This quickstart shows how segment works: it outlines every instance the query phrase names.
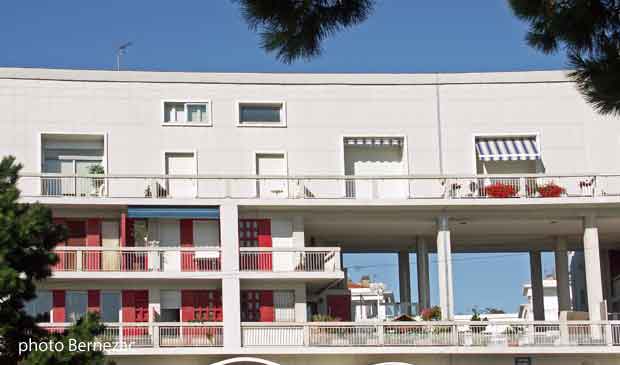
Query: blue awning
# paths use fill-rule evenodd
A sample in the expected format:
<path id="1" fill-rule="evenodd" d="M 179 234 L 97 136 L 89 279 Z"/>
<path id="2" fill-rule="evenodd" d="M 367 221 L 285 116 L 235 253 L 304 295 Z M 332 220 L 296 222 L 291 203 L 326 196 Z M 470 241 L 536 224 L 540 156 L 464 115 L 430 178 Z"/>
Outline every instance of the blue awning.
<path id="1" fill-rule="evenodd" d="M 130 206 L 128 209 L 128 218 L 166 218 L 189 219 L 193 218 L 202 219 L 219 219 L 219 207 L 172 207 Z"/>

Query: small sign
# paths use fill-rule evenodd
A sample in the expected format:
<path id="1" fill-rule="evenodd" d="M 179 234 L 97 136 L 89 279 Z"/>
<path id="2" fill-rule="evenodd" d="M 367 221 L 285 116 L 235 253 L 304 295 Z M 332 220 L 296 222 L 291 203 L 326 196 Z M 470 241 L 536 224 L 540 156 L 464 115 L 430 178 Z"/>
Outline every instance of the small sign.
<path id="1" fill-rule="evenodd" d="M 517 365 L 532 365 L 532 362 L 530 357 L 516 357 L 514 360 L 514 364 Z"/>

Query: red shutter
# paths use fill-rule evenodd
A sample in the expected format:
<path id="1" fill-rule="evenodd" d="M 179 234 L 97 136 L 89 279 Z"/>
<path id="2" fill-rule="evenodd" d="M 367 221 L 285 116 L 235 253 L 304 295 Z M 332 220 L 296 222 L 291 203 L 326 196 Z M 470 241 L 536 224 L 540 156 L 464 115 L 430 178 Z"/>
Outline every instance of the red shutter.
<path id="1" fill-rule="evenodd" d="M 275 318 L 274 309 L 273 295 L 273 291 L 264 290 L 260 292 L 260 322 L 274 322 Z"/>
<path id="2" fill-rule="evenodd" d="M 89 218 L 86 223 L 86 246 L 101 246 L 101 219 L 95 218 Z M 100 271 L 101 256 L 101 252 L 96 250 L 84 252 L 84 269 L 91 271 Z"/>
<path id="3" fill-rule="evenodd" d="M 181 247 L 193 247 L 193 220 L 189 219 L 181 219 L 179 225 L 180 223 L 180 241 Z M 182 271 L 195 271 L 194 258 L 194 252 L 188 251 L 181 251 L 181 267 Z"/>
<path id="4" fill-rule="evenodd" d="M 258 223 L 258 247 L 272 247 L 271 224 L 270 219 L 262 219 L 257 221 Z M 258 259 L 258 269 L 262 271 L 271 271 L 273 266 L 272 263 L 272 252 L 260 252 Z"/>
<path id="5" fill-rule="evenodd" d="M 136 322 L 135 313 L 135 291 L 131 290 L 123 290 L 122 293 L 122 322 Z"/>
<path id="6" fill-rule="evenodd" d="M 336 318 L 340 321 L 351 321 L 351 299 L 350 295 L 327 295 L 327 302 L 328 314 Z"/>
<path id="7" fill-rule="evenodd" d="M 181 321 L 186 322 L 194 320 L 194 291 L 188 290 L 181 290 Z"/>
<path id="8" fill-rule="evenodd" d="M 67 245 L 72 246 L 86 246 L 86 221 L 82 220 L 67 220 L 65 223 L 68 229 L 68 236 Z"/>
<path id="9" fill-rule="evenodd" d="M 148 296 L 148 290 L 139 290 L 135 292 L 134 296 L 135 304 L 135 322 L 149 322 L 149 312 L 148 307 L 149 303 Z"/>
<path id="10" fill-rule="evenodd" d="M 222 300 L 222 295 L 221 291 L 218 290 L 214 292 L 215 299 L 213 308 L 215 321 L 223 321 Z"/>
<path id="11" fill-rule="evenodd" d="M 53 311 L 52 322 L 56 323 L 60 323 L 65 322 L 65 290 L 53 290 L 52 293 Z"/>
<path id="12" fill-rule="evenodd" d="M 134 234 L 133 219 L 127 217 L 126 213 L 121 213 L 121 237 L 120 246 L 134 246 Z"/>
<path id="13" fill-rule="evenodd" d="M 270 219 L 258 219 L 258 247 L 272 247 L 271 224 Z"/>
<path id="14" fill-rule="evenodd" d="M 98 290 L 88 290 L 88 311 L 91 312 L 100 312 L 100 291 Z"/>

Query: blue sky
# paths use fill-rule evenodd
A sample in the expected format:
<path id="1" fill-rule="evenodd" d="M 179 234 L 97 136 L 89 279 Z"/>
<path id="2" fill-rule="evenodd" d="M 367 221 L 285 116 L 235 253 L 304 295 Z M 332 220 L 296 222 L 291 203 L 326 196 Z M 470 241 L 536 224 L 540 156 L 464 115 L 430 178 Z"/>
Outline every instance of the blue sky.
<path id="1" fill-rule="evenodd" d="M 172 2 L 163 0 L 133 1 L 108 0 L 102 1 L 64 0 L 60 1 L 8 0 L 3 2 L 0 11 L 0 40 L 3 50 L 0 54 L 0 66 L 10 66 L 111 69 L 115 63 L 115 47 L 127 41 L 135 42 L 124 60 L 127 69 L 179 71 L 330 72 L 430 72 L 493 71 L 555 69 L 564 67 L 565 59 L 562 55 L 547 56 L 530 49 L 523 41 L 525 25 L 512 16 L 506 0 L 450 0 L 440 1 L 379 0 L 374 15 L 362 25 L 337 35 L 325 43 L 324 54 L 319 59 L 288 65 L 281 64 L 258 48 L 258 37 L 248 29 L 239 14 L 237 4 L 229 0 L 196 0 Z"/>
<path id="2" fill-rule="evenodd" d="M 565 67 L 565 55 L 547 56 L 534 51 L 524 43 L 525 25 L 512 16 L 506 0 L 447 0 L 443 1 L 379 0 L 374 14 L 364 24 L 336 35 L 324 44 L 324 53 L 320 58 L 288 65 L 280 63 L 260 49 L 258 36 L 249 30 L 241 18 L 236 4 L 228 0 L 198 0 L 173 2 L 160 0 L 104 1 L 64 0 L 60 1 L 6 0 L 0 8 L 0 66 L 102 69 L 112 69 L 115 64 L 115 48 L 128 40 L 134 43 L 123 60 L 123 68 L 138 70 L 240 72 L 467 72 L 556 69 Z M 454 268 L 456 307 L 458 312 L 469 312 L 472 306 L 497 306 L 513 312 L 522 301 L 520 286 L 529 279 L 529 264 L 527 254 L 480 254 L 476 255 L 455 255 Z M 398 293 L 396 257 L 392 255 L 348 256 L 345 263 L 362 266 L 375 265 L 351 270 L 351 274 L 356 281 L 361 274 L 370 274 L 391 286 Z M 437 303 L 436 266 L 431 268 L 433 302 Z M 546 271 L 554 269 L 549 255 L 544 255 Z M 415 265 L 411 269 L 415 296 Z"/>

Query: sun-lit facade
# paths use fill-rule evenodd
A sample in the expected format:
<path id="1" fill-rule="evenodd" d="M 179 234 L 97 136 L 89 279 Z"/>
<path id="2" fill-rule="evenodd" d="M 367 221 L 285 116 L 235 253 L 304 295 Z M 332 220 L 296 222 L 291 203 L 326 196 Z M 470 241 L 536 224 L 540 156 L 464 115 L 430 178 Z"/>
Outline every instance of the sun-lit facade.
<path id="1" fill-rule="evenodd" d="M 25 166 L 19 184 L 24 202 L 39 202 L 51 208 L 55 220 L 68 226 L 70 237 L 55 248 L 59 258 L 52 277 L 39 285 L 39 297 L 27 310 L 48 315 L 43 326 L 57 332 L 88 311 L 98 311 L 107 325 L 101 341 L 133 345 L 108 354 L 119 364 L 226 364 L 231 363 L 296 364 L 558 364 L 617 364 L 620 360 L 620 324 L 607 314 L 620 312 L 620 118 L 599 115 L 588 106 L 562 71 L 466 74 L 240 74 L 128 72 L 0 68 L 0 155 L 14 155 Z M 454 321 L 454 285 L 452 253 L 529 252 L 532 277 L 532 320 L 485 325 Z M 342 253 L 398 252 L 401 310 L 413 316 L 435 303 L 442 309 L 439 321 L 355 321 Z M 545 319 L 541 252 L 555 252 L 559 320 Z M 438 271 L 439 302 L 431 303 L 429 277 L 429 269 Z M 575 251 L 584 254 L 580 268 L 572 268 L 568 259 Z M 410 253 L 416 253 L 416 281 L 411 283 Z"/>

